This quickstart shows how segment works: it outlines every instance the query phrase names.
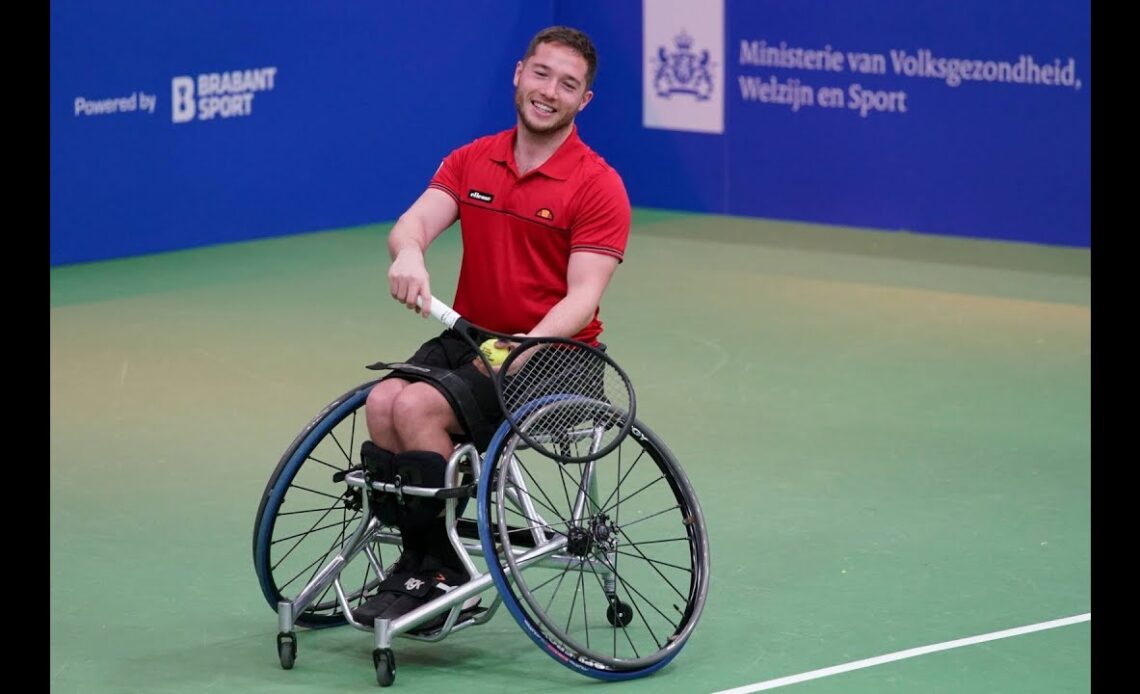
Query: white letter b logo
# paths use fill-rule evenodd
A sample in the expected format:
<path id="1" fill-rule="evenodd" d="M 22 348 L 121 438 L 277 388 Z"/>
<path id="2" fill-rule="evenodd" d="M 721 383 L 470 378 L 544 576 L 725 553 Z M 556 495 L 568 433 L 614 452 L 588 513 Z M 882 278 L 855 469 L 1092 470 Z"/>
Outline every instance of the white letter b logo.
<path id="1" fill-rule="evenodd" d="M 174 123 L 182 123 L 192 120 L 195 115 L 194 84 L 192 77 L 173 77 L 172 84 L 172 119 Z"/>

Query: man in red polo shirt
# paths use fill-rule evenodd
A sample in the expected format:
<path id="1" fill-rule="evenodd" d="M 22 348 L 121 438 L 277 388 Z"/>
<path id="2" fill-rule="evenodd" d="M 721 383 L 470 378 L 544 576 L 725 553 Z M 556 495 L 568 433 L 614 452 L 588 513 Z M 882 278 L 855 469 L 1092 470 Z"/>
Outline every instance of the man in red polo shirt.
<path id="1" fill-rule="evenodd" d="M 517 122 L 514 128 L 478 139 L 448 154 L 423 194 L 400 217 L 387 238 L 391 262 L 387 275 L 392 298 L 426 317 L 430 314 L 430 282 L 423 255 L 433 240 L 458 219 L 464 248 L 453 307 L 472 323 L 496 331 L 521 335 L 572 337 L 596 345 L 602 330 L 598 304 L 626 249 L 631 220 L 630 202 L 619 174 L 580 140 L 573 118 L 590 103 L 597 62 L 595 47 L 585 33 L 558 25 L 535 34 L 514 73 Z M 420 379 L 409 371 L 395 371 L 373 387 L 365 406 L 370 439 L 362 445 L 361 458 L 373 478 L 442 487 L 445 464 L 454 449 L 453 436 L 470 438 L 482 452 L 502 417 L 489 377 L 468 344 L 449 330 L 423 344 L 408 362 L 447 370 L 447 379 Z M 386 494 L 374 500 L 380 520 L 401 529 L 404 551 L 375 595 L 353 613 L 359 621 L 370 623 L 377 617 L 394 618 L 469 579 L 469 573 L 447 536 L 440 501 L 420 497 L 401 504 Z"/>

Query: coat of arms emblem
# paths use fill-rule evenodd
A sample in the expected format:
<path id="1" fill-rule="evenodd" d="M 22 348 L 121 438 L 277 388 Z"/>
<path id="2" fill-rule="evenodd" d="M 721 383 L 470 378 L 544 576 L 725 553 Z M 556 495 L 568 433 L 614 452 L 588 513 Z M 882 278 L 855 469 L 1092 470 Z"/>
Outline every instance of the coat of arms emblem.
<path id="1" fill-rule="evenodd" d="M 693 38 L 683 30 L 674 39 L 677 51 L 669 55 L 664 45 L 658 48 L 654 85 L 657 95 L 668 98 L 673 94 L 677 93 L 694 95 L 697 100 L 708 100 L 713 90 L 709 50 L 702 50 L 699 55 L 692 50 Z"/>

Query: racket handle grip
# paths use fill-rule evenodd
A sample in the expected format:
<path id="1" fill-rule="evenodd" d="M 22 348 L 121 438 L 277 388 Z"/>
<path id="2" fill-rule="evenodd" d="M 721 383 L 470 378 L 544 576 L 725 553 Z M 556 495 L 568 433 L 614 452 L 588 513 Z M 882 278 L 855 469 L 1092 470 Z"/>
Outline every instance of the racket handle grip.
<path id="1" fill-rule="evenodd" d="M 431 297 L 430 314 L 449 328 L 453 328 L 455 324 L 461 316 L 448 305 L 434 296 Z M 417 296 L 417 305 L 422 307 L 422 300 Z"/>

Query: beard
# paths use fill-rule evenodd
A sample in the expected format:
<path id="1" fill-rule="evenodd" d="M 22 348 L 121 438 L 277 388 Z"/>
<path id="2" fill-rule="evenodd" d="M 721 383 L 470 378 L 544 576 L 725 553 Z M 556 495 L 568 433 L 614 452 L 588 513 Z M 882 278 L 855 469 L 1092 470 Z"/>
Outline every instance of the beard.
<path id="1" fill-rule="evenodd" d="M 518 114 L 520 123 L 530 133 L 536 135 L 550 135 L 568 126 L 573 122 L 576 111 L 571 109 L 552 122 L 543 124 L 531 122 L 530 99 L 526 99 L 521 89 L 516 88 L 515 101 L 516 110 Z"/>

